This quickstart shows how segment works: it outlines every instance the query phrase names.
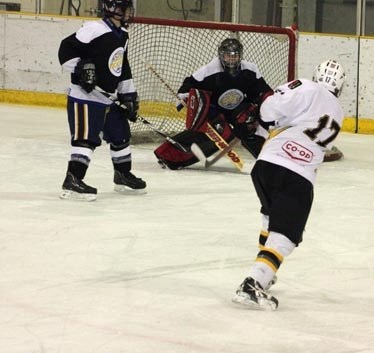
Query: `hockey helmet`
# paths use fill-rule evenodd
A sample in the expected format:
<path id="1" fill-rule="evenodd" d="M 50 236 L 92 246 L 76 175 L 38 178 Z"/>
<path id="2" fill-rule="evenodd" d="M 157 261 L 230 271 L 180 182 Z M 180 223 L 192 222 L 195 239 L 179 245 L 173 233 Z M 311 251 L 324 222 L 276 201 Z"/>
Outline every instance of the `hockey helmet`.
<path id="1" fill-rule="evenodd" d="M 134 12 L 133 0 L 102 0 L 102 11 L 105 17 L 111 17 L 120 20 L 126 24 L 133 16 Z"/>
<path id="2" fill-rule="evenodd" d="M 341 94 L 346 77 L 344 68 L 337 61 L 333 60 L 327 60 L 318 65 L 315 69 L 312 80 L 322 85 L 335 95 L 337 98 Z"/>
<path id="3" fill-rule="evenodd" d="M 227 72 L 233 76 L 234 76 L 240 71 L 241 63 L 243 52 L 243 46 L 238 39 L 232 38 L 227 38 L 223 40 L 218 49 L 218 53 L 219 59 L 223 68 L 225 72 Z"/>

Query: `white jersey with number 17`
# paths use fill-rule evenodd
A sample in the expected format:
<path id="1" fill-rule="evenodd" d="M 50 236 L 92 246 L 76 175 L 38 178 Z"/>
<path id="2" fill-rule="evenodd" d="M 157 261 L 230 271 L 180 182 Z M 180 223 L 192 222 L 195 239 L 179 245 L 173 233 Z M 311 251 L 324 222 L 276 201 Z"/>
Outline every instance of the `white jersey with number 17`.
<path id="1" fill-rule="evenodd" d="M 332 142 L 340 131 L 344 115 L 343 111 L 336 97 L 323 86 L 307 79 L 299 79 L 277 87 L 273 96 L 268 97 L 261 106 L 261 119 L 266 122 L 275 122 L 274 128 L 270 132 L 269 138 L 265 143 L 260 154 L 257 159 L 267 161 L 282 166 L 299 174 L 314 184 L 316 176 L 317 167 L 322 163 L 325 151 L 332 147 Z"/>

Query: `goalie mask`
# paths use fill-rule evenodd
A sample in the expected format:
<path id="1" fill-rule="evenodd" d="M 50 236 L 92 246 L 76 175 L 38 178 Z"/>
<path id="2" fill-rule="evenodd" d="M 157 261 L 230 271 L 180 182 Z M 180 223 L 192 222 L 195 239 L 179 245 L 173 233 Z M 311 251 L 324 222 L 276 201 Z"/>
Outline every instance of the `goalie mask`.
<path id="1" fill-rule="evenodd" d="M 328 60 L 323 62 L 316 67 L 313 76 L 313 81 L 318 83 L 322 85 L 326 88 L 337 97 L 339 97 L 342 91 L 344 83 L 346 78 L 344 69 L 341 64 L 333 60 Z"/>
<path id="2" fill-rule="evenodd" d="M 243 52 L 243 46 L 238 39 L 231 38 L 227 38 L 221 43 L 218 49 L 218 55 L 222 66 L 225 72 L 227 72 L 231 75 L 234 76 L 240 71 Z"/>
<path id="3" fill-rule="evenodd" d="M 121 21 L 124 26 L 130 21 L 134 14 L 133 0 L 102 0 L 102 11 L 105 17 L 111 17 L 116 20 Z"/>

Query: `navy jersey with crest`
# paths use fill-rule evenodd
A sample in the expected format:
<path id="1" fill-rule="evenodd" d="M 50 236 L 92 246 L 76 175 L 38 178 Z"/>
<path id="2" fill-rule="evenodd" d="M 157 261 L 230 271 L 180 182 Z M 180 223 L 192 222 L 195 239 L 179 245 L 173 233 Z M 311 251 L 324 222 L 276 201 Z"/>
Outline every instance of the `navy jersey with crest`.
<path id="1" fill-rule="evenodd" d="M 78 101 L 91 101 L 108 105 L 113 104 L 110 100 L 98 91 L 94 90 L 89 93 L 82 89 L 74 78 L 74 71 L 77 64 L 81 59 L 90 59 L 95 63 L 97 78 L 97 85 L 103 90 L 110 93 L 134 93 L 136 92 L 128 59 L 127 51 L 129 38 L 127 29 L 122 27 L 118 28 L 108 19 L 105 18 L 101 20 L 87 22 L 75 33 L 62 40 L 58 53 L 60 64 L 63 66 L 64 70 L 72 73 L 72 80 L 69 91 L 69 97 Z"/>
<path id="2" fill-rule="evenodd" d="M 179 88 L 178 93 L 185 93 L 189 92 L 190 88 L 195 88 L 212 92 L 211 100 L 211 104 L 220 108 L 223 112 L 227 111 L 231 111 L 238 107 L 243 102 L 248 101 L 254 103 L 258 103 L 262 100 L 260 98 L 263 93 L 273 90 L 268 85 L 259 71 L 256 65 L 250 62 L 241 60 L 241 69 L 236 76 L 232 76 L 228 73 L 224 71 L 218 57 L 216 57 L 210 62 L 185 79 L 181 87 Z"/>

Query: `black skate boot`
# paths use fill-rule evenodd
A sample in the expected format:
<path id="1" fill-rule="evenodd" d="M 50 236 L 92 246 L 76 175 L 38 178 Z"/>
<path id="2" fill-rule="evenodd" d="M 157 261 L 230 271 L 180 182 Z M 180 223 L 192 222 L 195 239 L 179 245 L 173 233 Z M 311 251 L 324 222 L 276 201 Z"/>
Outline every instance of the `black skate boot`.
<path id="1" fill-rule="evenodd" d="M 233 302 L 241 305 L 258 309 L 267 310 L 276 310 L 278 306 L 278 300 L 263 289 L 259 283 L 252 278 L 250 277 L 245 279 L 236 292 L 236 294 L 232 300 Z"/>
<path id="2" fill-rule="evenodd" d="M 117 170 L 115 170 L 114 175 L 114 190 L 120 193 L 129 194 L 127 193 L 132 193 L 141 194 L 146 193 L 145 189 L 146 187 L 146 183 L 142 179 L 135 176 L 130 172 L 128 172 L 122 173 Z"/>
<path id="3" fill-rule="evenodd" d="M 66 177 L 63 183 L 62 187 L 62 191 L 60 195 L 60 199 L 68 199 L 86 201 L 92 201 L 96 200 L 97 194 L 97 189 L 87 185 L 80 179 L 75 176 L 71 173 L 67 171 Z"/>

